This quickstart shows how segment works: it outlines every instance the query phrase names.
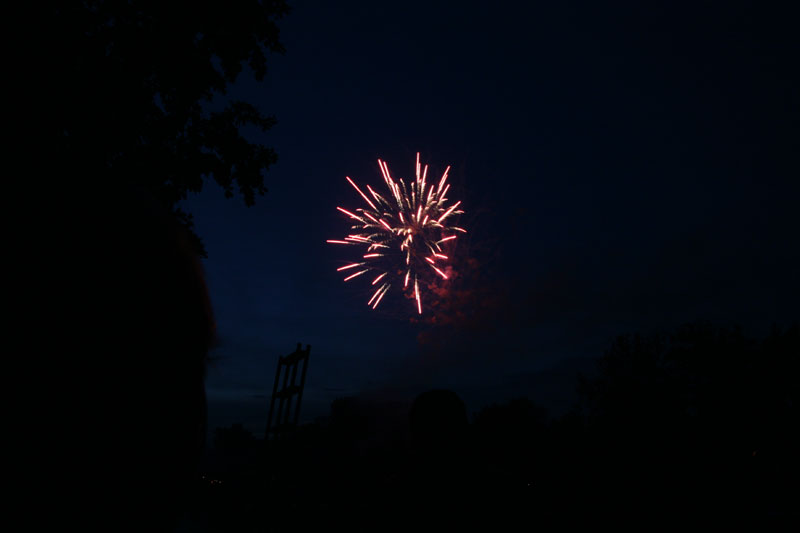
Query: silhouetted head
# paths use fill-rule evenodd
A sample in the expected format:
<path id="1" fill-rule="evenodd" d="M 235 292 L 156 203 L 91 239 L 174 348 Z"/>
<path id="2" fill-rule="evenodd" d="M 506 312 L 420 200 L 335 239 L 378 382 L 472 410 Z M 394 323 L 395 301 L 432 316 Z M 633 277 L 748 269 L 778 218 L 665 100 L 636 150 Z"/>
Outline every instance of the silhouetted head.
<path id="1" fill-rule="evenodd" d="M 411 435 L 417 452 L 425 456 L 436 457 L 441 456 L 452 457 L 461 450 L 466 434 L 468 423 L 465 404 L 455 392 L 447 390 L 433 390 L 421 394 L 414 400 L 409 414 L 410 420 Z"/>

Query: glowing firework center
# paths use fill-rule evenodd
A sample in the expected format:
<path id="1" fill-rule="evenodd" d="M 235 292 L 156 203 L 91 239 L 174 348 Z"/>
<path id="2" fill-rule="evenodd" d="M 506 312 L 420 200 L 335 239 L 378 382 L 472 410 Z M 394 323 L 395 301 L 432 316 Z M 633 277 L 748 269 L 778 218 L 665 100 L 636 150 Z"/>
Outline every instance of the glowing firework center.
<path id="1" fill-rule="evenodd" d="M 458 232 L 466 233 L 465 229 L 449 225 L 454 216 L 463 213 L 458 207 L 461 201 L 447 206 L 447 195 L 450 185 L 446 183 L 450 166 L 446 168 L 438 184 L 427 183 L 428 164 L 421 168 L 418 152 L 416 158 L 416 179 L 407 185 L 402 179 L 393 180 L 386 163 L 379 159 L 378 164 L 390 194 L 384 197 L 367 185 L 367 189 L 372 199 L 363 192 L 350 177 L 345 177 L 367 204 L 368 208 L 358 208 L 352 211 L 340 207 L 336 208 L 357 223 L 350 227 L 353 232 L 341 240 L 327 240 L 331 244 L 366 247 L 360 261 L 342 266 L 336 270 L 347 273 L 344 282 L 368 273 L 378 274 L 370 283 L 377 287 L 368 303 L 374 310 L 394 283 L 402 286 L 404 290 L 413 290 L 413 296 L 417 304 L 418 313 L 422 314 L 422 298 L 420 294 L 419 281 L 432 273 L 447 280 L 446 265 L 450 258 L 444 253 L 443 244 L 456 239 Z"/>

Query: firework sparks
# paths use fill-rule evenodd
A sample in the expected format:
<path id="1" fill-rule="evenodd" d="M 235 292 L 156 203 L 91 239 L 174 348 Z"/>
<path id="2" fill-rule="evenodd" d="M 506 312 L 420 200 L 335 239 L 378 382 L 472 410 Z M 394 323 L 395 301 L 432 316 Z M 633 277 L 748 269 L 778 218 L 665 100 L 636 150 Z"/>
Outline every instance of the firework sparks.
<path id="1" fill-rule="evenodd" d="M 458 237 L 454 232 L 467 233 L 464 228 L 448 225 L 455 216 L 464 213 L 459 208 L 461 200 L 448 206 L 446 196 L 451 186 L 447 182 L 450 165 L 446 169 L 438 182 L 428 183 L 428 165 L 422 165 L 417 152 L 415 170 L 415 179 L 407 184 L 404 180 L 392 178 L 387 163 L 379 159 L 378 164 L 384 181 L 390 193 L 385 198 L 370 186 L 366 186 L 367 195 L 349 176 L 345 178 L 366 203 L 365 207 L 352 210 L 336 207 L 355 224 L 350 228 L 353 232 L 341 240 L 327 240 L 330 244 L 368 246 L 361 256 L 365 261 L 346 265 L 336 270 L 343 271 L 359 267 L 363 269 L 344 277 L 345 282 L 370 271 L 378 275 L 370 282 L 373 286 L 385 280 L 372 295 L 367 304 L 375 310 L 392 285 L 384 279 L 395 275 L 403 279 L 403 291 L 411 291 L 409 280 L 413 273 L 413 293 L 407 293 L 416 303 L 418 313 L 422 314 L 422 298 L 419 285 L 433 271 L 444 280 L 448 279 L 444 263 L 452 256 L 444 254 L 441 244 L 450 243 Z"/>

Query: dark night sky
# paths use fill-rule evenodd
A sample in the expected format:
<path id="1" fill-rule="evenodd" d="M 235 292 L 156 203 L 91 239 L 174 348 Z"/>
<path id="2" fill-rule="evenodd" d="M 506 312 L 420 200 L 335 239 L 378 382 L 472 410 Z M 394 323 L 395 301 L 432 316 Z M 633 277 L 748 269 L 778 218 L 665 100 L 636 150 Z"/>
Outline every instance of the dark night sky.
<path id="1" fill-rule="evenodd" d="M 800 104 L 797 75 L 798 36 L 790 13 L 756 3 L 640 2 L 619 3 L 559 2 L 521 7 L 513 3 L 295 1 L 292 13 L 280 23 L 286 55 L 274 56 L 264 84 L 243 77 L 230 94 L 248 99 L 279 120 L 271 131 L 251 137 L 277 149 L 279 162 L 267 174 L 268 193 L 247 210 L 239 198 L 227 200 L 216 184 L 184 202 L 207 249 L 206 270 L 220 335 L 207 383 L 211 427 L 241 422 L 258 434 L 262 433 L 276 360 L 301 341 L 312 345 L 303 419 L 326 414 L 332 398 L 362 393 L 404 400 L 429 387 L 450 387 L 464 398 L 470 410 L 523 393 L 557 411 L 570 401 L 575 382 L 570 371 L 587 368 L 585 358 L 600 355 L 614 334 L 668 328 L 695 319 L 742 324 L 753 334 L 798 318 L 798 161 Z M 335 268 L 351 256 L 324 240 L 342 237 L 348 225 L 335 206 L 359 207 L 358 197 L 343 178 L 348 174 L 362 184 L 382 185 L 376 159 L 386 160 L 394 174 L 410 176 L 417 150 L 436 175 L 452 164 L 451 180 L 466 211 L 460 222 L 471 231 L 459 245 L 458 285 L 471 318 L 447 327 L 410 322 L 414 306 L 399 299 L 371 312 L 365 283 L 343 283 Z"/>

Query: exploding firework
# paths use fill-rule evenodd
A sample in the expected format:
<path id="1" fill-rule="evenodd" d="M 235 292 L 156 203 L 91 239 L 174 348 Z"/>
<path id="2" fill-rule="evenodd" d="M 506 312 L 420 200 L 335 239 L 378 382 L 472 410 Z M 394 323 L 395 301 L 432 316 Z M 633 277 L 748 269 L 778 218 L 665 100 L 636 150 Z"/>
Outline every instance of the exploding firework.
<path id="1" fill-rule="evenodd" d="M 376 274 L 370 285 L 377 286 L 367 304 L 375 309 L 394 283 L 400 285 L 407 294 L 415 299 L 418 313 L 422 314 L 422 299 L 419 283 L 432 274 L 447 280 L 446 265 L 451 256 L 446 253 L 451 247 L 459 232 L 466 233 L 465 229 L 450 225 L 455 216 L 464 213 L 458 209 L 461 201 L 448 206 L 447 194 L 450 188 L 447 182 L 449 165 L 437 183 L 428 183 L 428 165 L 421 167 L 418 152 L 416 158 L 416 179 L 407 184 L 401 179 L 395 181 L 391 176 L 387 164 L 379 159 L 378 164 L 389 193 L 385 198 L 367 185 L 369 196 L 349 177 L 345 178 L 363 199 L 368 207 L 347 210 L 341 207 L 336 208 L 355 223 L 351 227 L 352 232 L 342 240 L 327 240 L 333 244 L 364 247 L 362 257 L 357 261 L 336 269 L 346 274 L 344 282 L 369 273 Z"/>

